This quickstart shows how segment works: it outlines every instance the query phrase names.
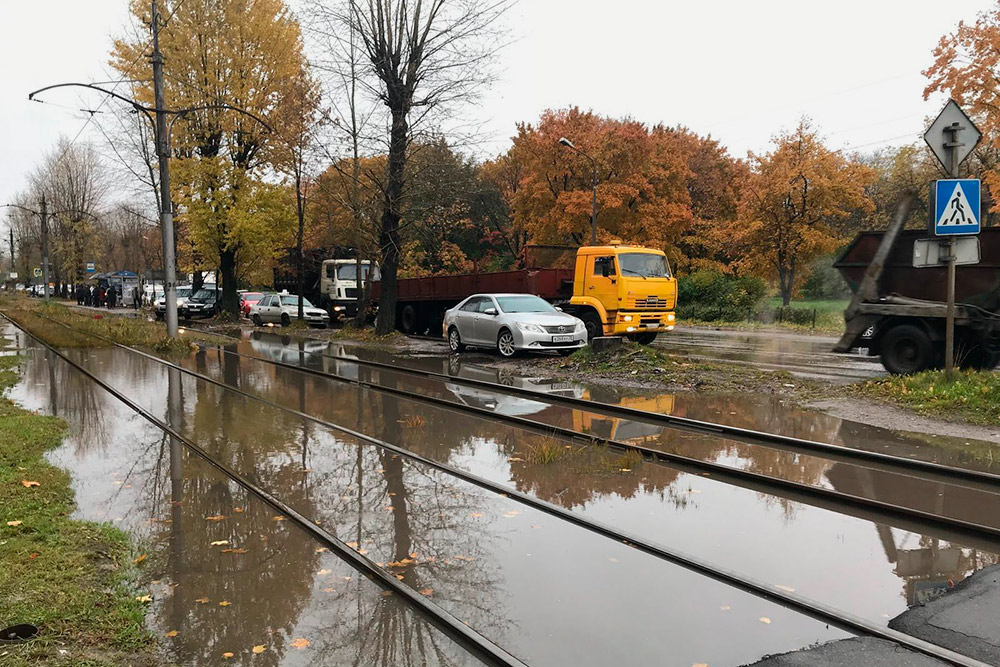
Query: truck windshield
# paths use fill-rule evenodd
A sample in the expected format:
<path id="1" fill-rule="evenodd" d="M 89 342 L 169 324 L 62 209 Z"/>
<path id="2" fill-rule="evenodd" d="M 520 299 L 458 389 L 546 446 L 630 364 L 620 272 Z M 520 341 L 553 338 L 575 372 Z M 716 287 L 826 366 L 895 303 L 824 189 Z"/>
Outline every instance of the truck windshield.
<path id="1" fill-rule="evenodd" d="M 339 265 L 337 269 L 337 279 L 345 281 L 356 281 L 357 277 L 356 264 L 347 264 Z M 370 265 L 362 265 L 362 280 L 367 280 L 370 269 Z M 377 266 L 372 273 L 372 281 L 380 280 Z"/>
<path id="2" fill-rule="evenodd" d="M 523 296 L 504 296 L 496 297 L 497 302 L 503 312 L 509 313 L 555 312 L 555 309 L 547 302 L 539 297 L 532 295 L 525 295 Z"/>
<path id="3" fill-rule="evenodd" d="M 623 275 L 640 276 L 646 278 L 670 278 L 670 273 L 665 257 L 661 255 L 648 253 L 621 253 L 619 257 L 620 270 Z"/>

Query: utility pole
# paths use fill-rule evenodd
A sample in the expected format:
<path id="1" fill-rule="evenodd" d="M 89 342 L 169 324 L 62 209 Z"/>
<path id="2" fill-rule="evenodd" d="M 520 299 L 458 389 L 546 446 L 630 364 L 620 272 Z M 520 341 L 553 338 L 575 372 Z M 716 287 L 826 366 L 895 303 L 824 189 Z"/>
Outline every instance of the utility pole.
<path id="1" fill-rule="evenodd" d="M 45 303 L 49 301 L 49 276 L 48 231 L 48 226 L 47 203 L 43 193 L 40 204 L 41 239 L 43 291 Z"/>
<path id="2" fill-rule="evenodd" d="M 176 291 L 176 274 L 173 217 L 170 191 L 169 168 L 169 158 L 170 152 L 166 118 L 163 76 L 163 59 L 159 49 L 158 36 L 160 19 L 156 0 L 152 0 L 152 23 L 153 49 L 151 57 L 153 69 L 156 141 L 159 169 L 160 191 L 160 217 L 163 251 L 165 318 L 168 337 L 174 338 L 178 336 L 178 321 Z"/>
<path id="3" fill-rule="evenodd" d="M 597 246 L 597 199 L 598 171 L 596 161 L 588 154 L 574 145 L 569 139 L 562 137 L 559 141 L 560 145 L 567 147 L 586 158 L 591 163 L 592 169 L 592 202 L 591 225 L 591 245 Z"/>
<path id="4" fill-rule="evenodd" d="M 946 377 L 949 381 L 954 378 L 955 367 L 954 350 L 956 267 L 955 238 L 949 235 L 947 243 L 947 289 L 945 359 L 945 367 Z M 950 140 L 944 144 L 949 153 L 949 177 L 955 179 L 959 178 L 959 169 L 960 161 L 959 150 L 964 144 L 958 140 L 959 133 L 966 128 L 956 121 L 945 128 L 945 132 L 950 135 Z"/>

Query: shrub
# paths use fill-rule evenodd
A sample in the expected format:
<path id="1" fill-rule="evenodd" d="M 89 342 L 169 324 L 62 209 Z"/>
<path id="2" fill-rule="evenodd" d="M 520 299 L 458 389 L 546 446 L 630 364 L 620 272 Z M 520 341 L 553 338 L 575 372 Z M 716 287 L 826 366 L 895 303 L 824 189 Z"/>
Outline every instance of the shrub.
<path id="1" fill-rule="evenodd" d="M 757 310 L 767 291 L 767 286 L 763 280 L 755 277 L 736 276 L 704 269 L 678 279 L 678 310 L 681 317 L 705 320 L 719 320 L 734 321 L 746 319 Z"/>

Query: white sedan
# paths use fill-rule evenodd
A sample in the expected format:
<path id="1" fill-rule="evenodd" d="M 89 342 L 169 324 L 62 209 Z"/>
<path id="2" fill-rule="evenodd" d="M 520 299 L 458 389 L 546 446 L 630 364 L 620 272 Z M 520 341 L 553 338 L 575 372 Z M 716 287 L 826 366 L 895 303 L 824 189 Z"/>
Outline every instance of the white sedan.
<path id="1" fill-rule="evenodd" d="M 298 296 L 286 294 L 268 294 L 250 307 L 250 319 L 258 326 L 273 323 L 287 326 L 298 317 Z M 329 321 L 329 316 L 326 311 L 316 307 L 303 297 L 303 311 L 304 321 L 308 324 L 325 328 Z"/>

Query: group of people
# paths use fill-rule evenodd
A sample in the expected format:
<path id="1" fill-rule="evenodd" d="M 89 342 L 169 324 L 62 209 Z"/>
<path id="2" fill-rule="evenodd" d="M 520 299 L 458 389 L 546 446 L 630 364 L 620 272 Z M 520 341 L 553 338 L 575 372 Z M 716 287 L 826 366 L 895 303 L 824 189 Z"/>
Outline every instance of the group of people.
<path id="1" fill-rule="evenodd" d="M 93 285 L 78 285 L 75 291 L 76 300 L 78 305 L 97 307 L 105 307 L 111 309 L 118 307 L 131 307 L 138 309 L 142 304 L 142 291 L 137 287 L 119 288 L 110 283 L 106 288 Z"/>

